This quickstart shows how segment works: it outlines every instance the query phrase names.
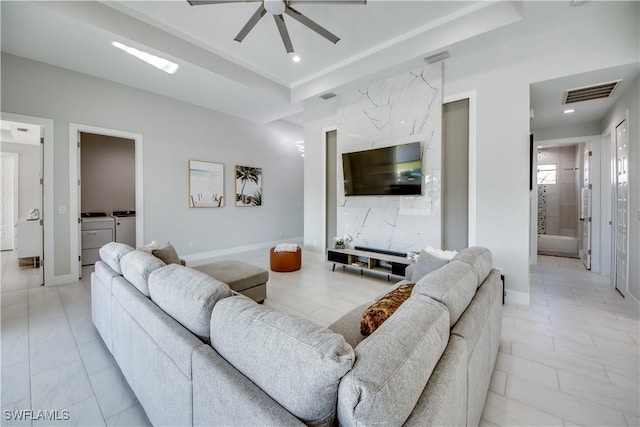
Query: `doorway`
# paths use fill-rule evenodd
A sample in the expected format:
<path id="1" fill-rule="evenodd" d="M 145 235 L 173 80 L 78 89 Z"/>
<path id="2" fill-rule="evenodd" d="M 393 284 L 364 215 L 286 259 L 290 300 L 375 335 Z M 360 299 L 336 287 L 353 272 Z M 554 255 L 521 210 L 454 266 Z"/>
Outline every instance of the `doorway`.
<path id="1" fill-rule="evenodd" d="M 537 153 L 536 186 L 533 191 L 537 191 L 537 253 L 541 255 L 561 256 L 571 258 L 578 258 L 582 225 L 580 221 L 580 195 L 582 184 L 582 159 L 581 154 L 584 149 L 584 144 L 567 144 L 563 145 L 550 145 L 538 147 Z"/>
<path id="2" fill-rule="evenodd" d="M 442 201 L 442 248 L 448 250 L 460 250 L 469 246 L 469 111 L 469 98 L 456 101 L 444 103 L 442 113 Z"/>
<path id="3" fill-rule="evenodd" d="M 3 260 L 9 262 L 11 268 L 17 268 L 19 281 L 25 278 L 27 287 L 45 284 L 42 263 L 44 258 L 42 213 L 43 209 L 43 131 L 40 125 L 4 119 L 3 113 L 1 141 L 2 178 L 0 223 Z"/>
<path id="4" fill-rule="evenodd" d="M 77 166 L 70 169 L 70 209 L 73 213 L 71 221 L 71 250 L 73 259 L 77 259 L 73 271 L 79 279 L 82 274 L 82 266 L 91 264 L 97 259 L 99 247 L 107 241 L 119 241 L 117 226 L 121 226 L 120 237 L 126 233 L 129 237 L 123 242 L 133 246 L 142 245 L 144 241 L 143 208 L 143 182 L 142 159 L 143 139 L 142 135 L 129 132 L 77 124 L 70 124 L 70 142 L 71 162 Z M 114 169 L 119 169 L 122 163 L 129 163 L 131 159 L 123 161 L 122 156 L 126 156 L 132 151 L 124 146 L 129 143 L 133 145 L 133 162 L 127 170 L 113 176 Z M 82 148 L 84 143 L 89 141 L 98 160 L 94 162 L 87 159 L 83 154 Z M 105 164 L 105 149 L 121 159 L 112 162 L 112 167 Z M 93 189 L 83 197 L 83 181 Z M 128 184 L 118 184 L 113 180 L 119 180 L 128 174 Z M 124 192 L 112 190 L 124 185 L 129 186 L 128 191 Z M 97 191 L 108 196 L 93 197 Z M 94 172 L 105 176 L 92 178 Z M 100 212 L 100 217 L 93 218 L 92 215 Z M 109 144 L 119 144 L 112 146 L 109 150 Z M 133 178 L 133 190 L 131 183 Z"/>

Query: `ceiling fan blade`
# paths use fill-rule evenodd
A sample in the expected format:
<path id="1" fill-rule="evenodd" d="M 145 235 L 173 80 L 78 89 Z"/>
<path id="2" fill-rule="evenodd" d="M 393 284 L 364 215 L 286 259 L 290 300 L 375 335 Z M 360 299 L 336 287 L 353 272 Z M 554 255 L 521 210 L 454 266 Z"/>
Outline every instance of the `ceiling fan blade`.
<path id="1" fill-rule="evenodd" d="M 262 1 L 260 0 L 187 0 L 188 3 L 192 6 L 204 5 L 217 4 L 233 3 L 248 2 L 253 2 Z"/>
<path id="2" fill-rule="evenodd" d="M 286 3 L 306 4 L 304 3 L 311 4 L 332 4 L 330 3 L 337 4 L 359 4 L 366 5 L 368 0 L 290 0 Z"/>
<path id="3" fill-rule="evenodd" d="M 235 41 L 242 42 L 247 35 L 254 27 L 257 23 L 266 13 L 263 3 L 260 6 L 245 25 L 236 36 L 234 39 Z"/>
<path id="4" fill-rule="evenodd" d="M 330 41 L 335 44 L 341 39 L 335 35 L 310 19 L 296 10 L 291 7 L 292 6 L 287 5 L 285 13 L 322 36 Z"/>
<path id="5" fill-rule="evenodd" d="M 280 34 L 283 42 L 285 46 L 287 53 L 291 53 L 295 51 L 294 50 L 284 19 L 283 15 L 273 15 Z"/>

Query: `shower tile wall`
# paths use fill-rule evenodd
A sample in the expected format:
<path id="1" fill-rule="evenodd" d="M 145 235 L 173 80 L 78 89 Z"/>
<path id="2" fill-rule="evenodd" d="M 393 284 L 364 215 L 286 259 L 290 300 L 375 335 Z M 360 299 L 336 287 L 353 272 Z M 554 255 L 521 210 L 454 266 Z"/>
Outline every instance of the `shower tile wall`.
<path id="1" fill-rule="evenodd" d="M 551 184 L 539 185 L 538 194 L 544 194 L 544 209 L 539 209 L 539 224 L 544 224 L 540 234 L 568 236 L 577 237 L 578 233 L 579 212 L 578 183 L 579 172 L 578 145 L 544 149 L 538 151 L 538 164 L 557 164 L 557 184 Z"/>

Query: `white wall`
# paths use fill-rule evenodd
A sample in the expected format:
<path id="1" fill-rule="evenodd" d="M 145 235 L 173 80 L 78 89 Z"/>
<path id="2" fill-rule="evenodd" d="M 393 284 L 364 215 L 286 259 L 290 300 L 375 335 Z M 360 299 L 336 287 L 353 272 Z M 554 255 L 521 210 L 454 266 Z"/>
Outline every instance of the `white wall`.
<path id="1" fill-rule="evenodd" d="M 575 137 L 596 135 L 600 133 L 600 120 L 569 126 L 565 126 L 548 128 L 532 128 L 531 131 L 534 135 L 535 141 L 543 141 Z"/>
<path id="2" fill-rule="evenodd" d="M 81 212 L 103 212 L 110 214 L 115 211 L 135 210 L 136 189 L 135 184 L 135 140 L 120 138 L 83 132 L 81 138 Z"/>
<path id="3" fill-rule="evenodd" d="M 451 56 L 444 64 L 444 98 L 475 90 L 477 94 L 477 157 L 475 182 L 477 186 L 477 244 L 491 249 L 494 256 L 494 266 L 502 268 L 504 273 L 508 299 L 525 303 L 529 301 L 529 130 L 529 87 L 531 83 L 634 62 L 638 61 L 640 34 L 638 26 L 638 2 L 587 2 L 584 6 L 571 9 L 572 17 L 537 16 L 538 22 L 544 22 L 549 30 L 537 34 L 538 25 L 535 21 L 522 24 L 531 28 L 531 36 L 524 38 L 514 38 L 514 24 L 504 30 L 499 45 L 492 38 L 489 47 L 485 44 L 488 37 L 478 37 L 472 41 L 473 53 L 457 56 L 453 47 Z M 305 166 L 319 161 L 319 157 L 313 157 L 320 151 L 311 148 L 321 140 L 312 127 L 318 122 L 331 123 L 331 118 L 325 110 L 315 110 L 316 101 L 304 105 L 316 114 L 308 113 L 316 119 L 305 130 L 306 151 Z M 305 200 L 320 199 L 321 193 L 312 193 L 318 185 L 317 176 L 305 184 Z M 321 225 L 316 215 L 305 215 L 305 231 L 319 229 Z M 525 2 L 525 15 L 535 15 L 536 2 Z M 320 240 L 314 235 L 305 236 L 305 242 Z"/>
<path id="4" fill-rule="evenodd" d="M 77 123 L 143 134 L 144 140 L 144 240 L 170 241 L 181 255 L 203 253 L 285 239 L 299 238 L 303 231 L 303 161 L 294 143 L 304 138 L 301 127 L 285 122 L 276 122 L 266 125 L 260 125 L 161 96 L 67 70 L 2 53 L 2 111 L 54 119 L 54 207 L 55 276 L 65 275 L 71 271 L 70 248 L 69 185 L 69 123 Z M 263 166 L 263 206 L 256 208 L 239 208 L 229 205 L 221 209 L 188 209 L 188 163 L 189 159 L 225 163 L 225 195 L 234 195 L 234 165 Z M 59 206 L 65 207 L 66 213 L 60 213 Z"/>
<path id="5" fill-rule="evenodd" d="M 640 79 L 637 79 L 631 87 L 616 103 L 602 121 L 602 134 L 610 131 L 615 135 L 615 127 L 627 118 L 627 111 L 629 115 L 628 125 L 629 157 L 629 234 L 629 273 L 628 277 L 629 285 L 629 292 L 636 300 L 640 300 L 640 253 L 640 124 Z"/>
<path id="6" fill-rule="evenodd" d="M 38 145 L 30 145 L 26 144 L 2 142 L 2 152 L 18 153 L 18 216 L 15 220 L 27 218 L 29 210 L 35 208 L 39 209 L 42 216 L 42 203 L 40 199 L 40 181 L 41 147 Z"/>

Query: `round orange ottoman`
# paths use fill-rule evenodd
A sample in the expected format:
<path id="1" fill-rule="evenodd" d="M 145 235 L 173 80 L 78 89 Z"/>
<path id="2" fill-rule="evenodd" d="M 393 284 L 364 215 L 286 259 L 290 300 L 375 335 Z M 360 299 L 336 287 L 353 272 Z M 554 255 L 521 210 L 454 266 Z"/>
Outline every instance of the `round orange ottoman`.
<path id="1" fill-rule="evenodd" d="M 270 250 L 270 267 L 272 271 L 279 272 L 289 272 L 299 270 L 301 267 L 302 256 L 302 252 L 300 247 L 298 247 L 296 252 L 276 252 L 274 246 Z"/>

